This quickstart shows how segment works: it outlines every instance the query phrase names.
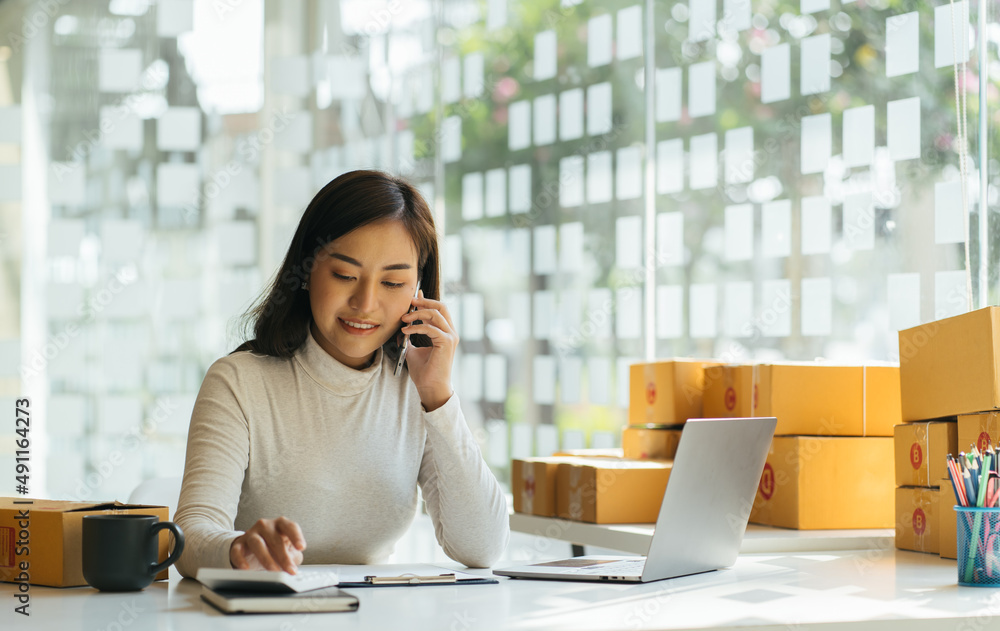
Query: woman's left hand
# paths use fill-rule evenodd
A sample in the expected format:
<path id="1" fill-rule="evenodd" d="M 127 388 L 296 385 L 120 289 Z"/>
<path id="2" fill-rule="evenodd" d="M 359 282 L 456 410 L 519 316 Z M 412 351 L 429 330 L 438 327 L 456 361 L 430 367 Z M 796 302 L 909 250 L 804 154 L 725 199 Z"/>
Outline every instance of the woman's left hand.
<path id="1" fill-rule="evenodd" d="M 443 405 L 452 395 L 451 374 L 455 353 L 459 339 L 446 306 L 440 301 L 424 298 L 422 290 L 418 297 L 413 299 L 412 303 L 416 310 L 403 316 L 404 326 L 402 332 L 409 335 L 422 334 L 430 338 L 432 347 L 414 347 L 410 341 L 406 361 L 409 374 L 416 386 L 424 409 L 429 412 Z M 411 324 L 417 320 L 422 322 L 419 324 Z"/>

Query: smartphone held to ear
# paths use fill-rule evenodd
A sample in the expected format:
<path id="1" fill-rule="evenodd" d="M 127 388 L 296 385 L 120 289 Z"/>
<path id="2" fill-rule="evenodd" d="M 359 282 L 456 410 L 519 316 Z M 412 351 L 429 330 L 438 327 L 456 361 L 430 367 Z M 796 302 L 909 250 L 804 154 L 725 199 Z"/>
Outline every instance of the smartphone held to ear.
<path id="1" fill-rule="evenodd" d="M 399 355 L 396 366 L 394 370 L 394 375 L 398 376 L 402 373 L 402 369 L 405 362 L 408 346 L 407 342 L 410 338 L 410 335 L 404 333 L 399 349 Z M 415 346 L 430 346 L 430 340 L 424 335 L 413 335 L 412 341 Z M 421 283 L 418 279 L 413 297 L 415 298 L 419 296 L 420 287 Z M 416 310 L 416 306 L 412 305 L 407 313 L 411 313 Z M 410 324 L 420 324 L 422 321 L 416 320 Z"/>

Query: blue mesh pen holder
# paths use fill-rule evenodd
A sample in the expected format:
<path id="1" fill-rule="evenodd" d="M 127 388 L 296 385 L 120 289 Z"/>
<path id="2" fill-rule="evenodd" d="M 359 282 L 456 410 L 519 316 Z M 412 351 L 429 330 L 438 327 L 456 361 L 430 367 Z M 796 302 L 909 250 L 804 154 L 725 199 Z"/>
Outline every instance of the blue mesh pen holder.
<path id="1" fill-rule="evenodd" d="M 957 521 L 958 584 L 966 586 L 985 587 L 1000 587 L 1000 508 L 982 508 L 955 506 Z"/>

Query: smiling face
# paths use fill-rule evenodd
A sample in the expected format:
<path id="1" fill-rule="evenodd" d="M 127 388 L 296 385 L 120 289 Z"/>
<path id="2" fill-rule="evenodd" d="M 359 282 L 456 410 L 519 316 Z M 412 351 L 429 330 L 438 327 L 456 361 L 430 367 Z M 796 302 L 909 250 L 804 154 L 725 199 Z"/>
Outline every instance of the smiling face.
<path id="1" fill-rule="evenodd" d="M 402 316 L 408 311 L 418 278 L 418 254 L 412 238 L 402 223 L 394 220 L 383 220 L 357 229 L 329 243 L 320 253 L 310 275 L 309 297 L 313 320 L 312 332 L 319 345 L 334 358 L 348 366 L 359 369 L 369 365 L 376 350 L 388 341 L 400 329 Z"/>

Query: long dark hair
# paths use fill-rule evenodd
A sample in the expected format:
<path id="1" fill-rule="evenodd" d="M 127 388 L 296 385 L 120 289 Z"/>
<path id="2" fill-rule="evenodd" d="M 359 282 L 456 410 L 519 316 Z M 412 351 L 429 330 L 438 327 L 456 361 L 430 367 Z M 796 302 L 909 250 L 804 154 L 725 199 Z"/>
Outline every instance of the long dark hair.
<path id="1" fill-rule="evenodd" d="M 416 188 L 401 178 L 379 171 L 359 170 L 342 174 L 323 187 L 310 202 L 300 221 L 284 259 L 271 284 L 241 318 L 240 330 L 246 341 L 232 352 L 248 350 L 261 354 L 284 358 L 291 357 L 306 339 L 312 316 L 308 292 L 301 287 L 307 280 L 320 252 L 327 244 L 356 229 L 380 220 L 397 220 L 403 224 L 413 240 L 418 256 L 418 272 L 424 297 L 438 300 L 440 295 L 439 262 L 437 237 L 432 214 L 425 200 Z M 382 348 L 393 357 L 399 352 L 394 335 Z M 430 341 L 424 336 L 412 335 L 410 339 L 416 346 L 426 346 Z"/>

